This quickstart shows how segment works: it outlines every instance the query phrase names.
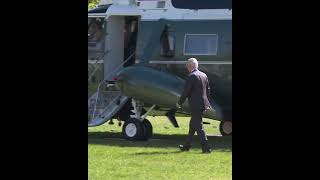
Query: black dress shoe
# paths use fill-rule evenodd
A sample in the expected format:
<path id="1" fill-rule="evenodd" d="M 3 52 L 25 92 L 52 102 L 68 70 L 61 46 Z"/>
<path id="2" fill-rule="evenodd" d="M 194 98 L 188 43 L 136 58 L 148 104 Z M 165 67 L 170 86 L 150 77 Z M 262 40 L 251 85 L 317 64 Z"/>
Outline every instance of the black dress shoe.
<path id="1" fill-rule="evenodd" d="M 212 151 L 213 150 L 209 148 L 209 149 L 202 150 L 202 153 L 206 154 L 210 154 Z"/>
<path id="2" fill-rule="evenodd" d="M 209 153 L 209 155 L 212 151 L 212 150 L 208 145 L 207 143 L 202 143 L 204 144 L 201 144 L 202 149 L 202 153 Z"/>
<path id="3" fill-rule="evenodd" d="M 189 151 L 190 150 L 190 146 L 180 145 L 179 144 L 179 149 L 182 151 Z"/>

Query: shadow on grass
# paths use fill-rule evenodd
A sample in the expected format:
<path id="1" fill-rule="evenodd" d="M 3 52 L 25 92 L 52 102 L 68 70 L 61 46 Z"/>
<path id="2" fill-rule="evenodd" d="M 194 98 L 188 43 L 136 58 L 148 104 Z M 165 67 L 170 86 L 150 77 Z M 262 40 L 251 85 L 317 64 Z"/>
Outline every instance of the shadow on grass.
<path id="1" fill-rule="evenodd" d="M 182 151 L 176 151 L 172 152 L 145 152 L 133 153 L 133 155 L 160 155 L 173 154 L 182 153 Z"/>
<path id="2" fill-rule="evenodd" d="M 186 135 L 176 134 L 169 135 L 159 134 L 153 134 L 152 138 L 147 141 L 128 141 L 122 138 L 122 134 L 118 132 L 88 132 L 88 144 L 103 145 L 107 146 L 130 147 L 134 147 L 157 148 L 178 148 L 178 144 L 183 144 L 186 138 Z M 208 136 L 208 141 L 213 150 L 225 151 L 228 152 L 232 151 L 232 137 Z M 199 139 L 196 134 L 193 138 L 193 147 L 191 148 L 196 148 L 200 149 L 200 143 Z M 176 153 L 174 152 L 167 152 L 170 153 Z M 163 152 L 158 152 L 161 153 Z"/>
<path id="3" fill-rule="evenodd" d="M 183 151 L 177 150 L 178 151 L 170 152 L 144 152 L 134 153 L 131 155 L 165 155 L 172 154 L 187 153 L 191 153 L 187 151 Z M 201 152 L 201 151 L 197 153 L 195 154 L 205 154 Z M 220 150 L 219 150 L 220 152 L 222 151 Z"/>

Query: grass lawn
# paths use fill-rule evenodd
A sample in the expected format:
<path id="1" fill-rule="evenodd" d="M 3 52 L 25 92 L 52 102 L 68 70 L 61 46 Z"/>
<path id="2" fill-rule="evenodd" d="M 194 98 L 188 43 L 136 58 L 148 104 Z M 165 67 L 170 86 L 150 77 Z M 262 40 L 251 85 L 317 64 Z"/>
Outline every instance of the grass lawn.
<path id="1" fill-rule="evenodd" d="M 114 125 L 107 124 L 93 128 L 88 128 L 88 172 L 89 180 L 126 179 L 142 180 L 147 179 L 164 179 L 168 180 L 175 179 L 185 179 L 189 180 L 194 179 L 232 179 L 232 137 L 211 136 L 214 135 L 219 135 L 219 122 L 206 119 L 203 120 L 212 124 L 205 124 L 205 129 L 209 137 L 209 145 L 213 148 L 214 152 L 210 154 L 202 154 L 198 137 L 194 135 L 194 141 L 193 148 L 188 152 L 180 152 L 177 147 L 184 142 L 188 129 L 189 118 L 177 117 L 180 128 L 174 128 L 168 120 L 164 117 L 148 117 L 153 126 L 154 133 L 151 140 L 144 142 L 132 142 L 121 139 L 121 127 L 118 126 L 118 122 L 114 121 Z"/>

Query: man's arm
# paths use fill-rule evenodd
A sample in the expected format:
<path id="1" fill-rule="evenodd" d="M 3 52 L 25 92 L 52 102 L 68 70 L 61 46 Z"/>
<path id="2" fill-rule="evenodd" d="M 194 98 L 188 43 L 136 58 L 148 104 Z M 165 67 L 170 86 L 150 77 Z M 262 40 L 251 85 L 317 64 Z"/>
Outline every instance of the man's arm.
<path id="1" fill-rule="evenodd" d="M 182 105 L 190 93 L 192 88 L 194 79 L 194 75 L 190 75 L 192 76 L 189 76 L 185 84 L 184 89 L 179 99 L 178 104 L 181 105 Z"/>

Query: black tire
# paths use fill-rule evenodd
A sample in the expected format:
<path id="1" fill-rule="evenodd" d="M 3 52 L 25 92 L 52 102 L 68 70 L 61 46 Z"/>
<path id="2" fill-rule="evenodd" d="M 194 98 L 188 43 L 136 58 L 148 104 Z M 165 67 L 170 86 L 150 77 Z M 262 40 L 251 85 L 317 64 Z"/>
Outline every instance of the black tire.
<path id="1" fill-rule="evenodd" d="M 132 141 L 140 140 L 144 135 L 144 129 L 143 125 L 140 120 L 133 118 L 128 118 L 130 119 L 126 120 L 122 128 L 122 134 L 125 139 Z"/>
<path id="2" fill-rule="evenodd" d="M 144 128 L 144 134 L 142 138 L 142 140 L 147 140 L 151 138 L 153 133 L 153 129 L 152 125 L 149 120 L 145 119 L 144 120 L 142 123 Z"/>
<path id="3" fill-rule="evenodd" d="M 232 121 L 221 121 L 220 126 L 219 124 L 219 129 L 222 136 L 232 136 Z"/>

